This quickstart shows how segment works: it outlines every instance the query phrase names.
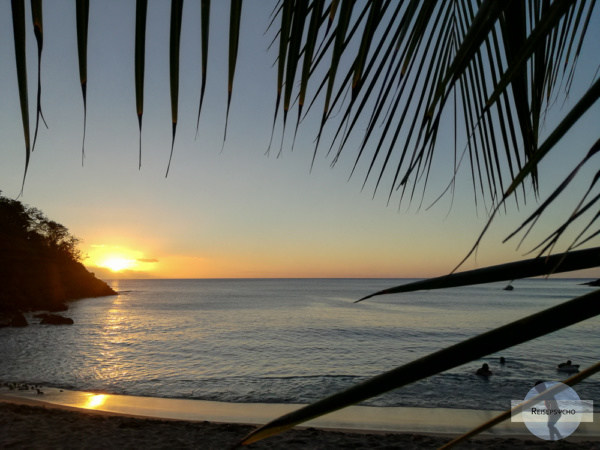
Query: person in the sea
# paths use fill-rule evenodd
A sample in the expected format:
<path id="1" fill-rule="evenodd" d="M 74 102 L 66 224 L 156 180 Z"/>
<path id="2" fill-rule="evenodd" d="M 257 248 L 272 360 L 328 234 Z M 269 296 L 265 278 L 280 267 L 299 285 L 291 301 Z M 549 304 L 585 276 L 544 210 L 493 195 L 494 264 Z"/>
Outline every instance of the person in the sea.
<path id="1" fill-rule="evenodd" d="M 476 375 L 487 377 L 491 375 L 492 375 L 492 373 L 487 363 L 484 363 L 481 368 L 480 368 L 476 371 Z"/>
<path id="2" fill-rule="evenodd" d="M 500 363 L 501 365 L 505 365 L 506 361 L 504 357 L 500 357 Z"/>

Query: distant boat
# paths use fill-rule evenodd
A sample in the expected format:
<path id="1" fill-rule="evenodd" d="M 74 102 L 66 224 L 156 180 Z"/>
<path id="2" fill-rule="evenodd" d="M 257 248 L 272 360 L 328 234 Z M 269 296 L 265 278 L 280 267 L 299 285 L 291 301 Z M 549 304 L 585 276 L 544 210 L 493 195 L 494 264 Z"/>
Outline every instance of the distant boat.
<path id="1" fill-rule="evenodd" d="M 503 288 L 503 290 L 510 291 L 514 290 L 514 287 L 510 284 L 507 285 L 507 286 Z"/>

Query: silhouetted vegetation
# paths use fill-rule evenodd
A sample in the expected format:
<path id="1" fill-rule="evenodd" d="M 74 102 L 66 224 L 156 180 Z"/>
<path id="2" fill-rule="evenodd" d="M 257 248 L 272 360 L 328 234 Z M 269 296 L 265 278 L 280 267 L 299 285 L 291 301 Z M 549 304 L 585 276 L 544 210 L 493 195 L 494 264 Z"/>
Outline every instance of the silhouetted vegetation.
<path id="1" fill-rule="evenodd" d="M 81 264 L 77 238 L 71 235 L 66 227 L 48 218 L 38 209 L 25 206 L 21 202 L 3 197 L 0 191 L 0 311 L 17 311 L 40 310 L 58 311 L 67 309 L 66 302 L 77 299 L 117 294 L 107 284 L 98 279 Z"/>

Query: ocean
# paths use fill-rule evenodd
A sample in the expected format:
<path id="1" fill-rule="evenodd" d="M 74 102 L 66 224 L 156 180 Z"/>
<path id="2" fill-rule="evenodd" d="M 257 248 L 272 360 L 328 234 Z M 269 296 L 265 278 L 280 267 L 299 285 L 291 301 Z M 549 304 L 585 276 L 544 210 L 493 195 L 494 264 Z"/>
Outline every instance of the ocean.
<path id="1" fill-rule="evenodd" d="M 90 390 L 117 394 L 239 402 L 308 403 L 470 337 L 593 290 L 575 279 L 531 279 L 514 281 L 514 291 L 503 291 L 504 283 L 377 297 L 357 304 L 353 301 L 375 291 L 413 280 L 398 279 L 262 279 L 154 280 L 115 280 L 108 282 L 120 295 L 75 301 L 64 315 L 74 319 L 74 326 L 38 325 L 30 314 L 28 328 L 0 328 L 0 382 L 21 382 L 77 390 Z M 600 318 L 595 318 L 529 342 L 485 357 L 365 402 L 373 406 L 432 407 L 499 410 L 509 408 L 511 400 L 523 399 L 536 380 L 559 381 L 566 376 L 556 371 L 556 365 L 568 359 L 584 368 L 598 361 Z M 596 412 L 600 403 L 600 379 L 597 375 L 574 387 L 581 399 L 594 400 Z M 494 374 L 486 380 L 473 374 L 485 361 Z M 506 357 L 506 365 L 500 365 L 499 356 Z"/>

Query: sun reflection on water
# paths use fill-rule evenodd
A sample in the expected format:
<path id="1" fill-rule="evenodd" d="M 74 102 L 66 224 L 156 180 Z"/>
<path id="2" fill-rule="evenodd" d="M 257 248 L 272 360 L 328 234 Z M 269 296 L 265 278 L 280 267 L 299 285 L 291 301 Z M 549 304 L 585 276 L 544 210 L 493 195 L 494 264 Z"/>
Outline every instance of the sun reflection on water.
<path id="1" fill-rule="evenodd" d="M 113 298 L 104 314 L 97 342 L 97 349 L 95 353 L 94 378 L 105 383 L 110 383 L 116 380 L 124 382 L 132 378 L 131 364 L 137 365 L 130 356 L 137 343 L 134 331 L 137 325 L 132 322 L 130 312 L 127 307 L 127 295 L 121 294 Z"/>
<path id="2" fill-rule="evenodd" d="M 100 407 L 105 401 L 107 396 L 104 394 L 90 394 L 90 396 L 87 400 L 84 406 L 84 408 L 90 409 L 94 409 Z"/>

